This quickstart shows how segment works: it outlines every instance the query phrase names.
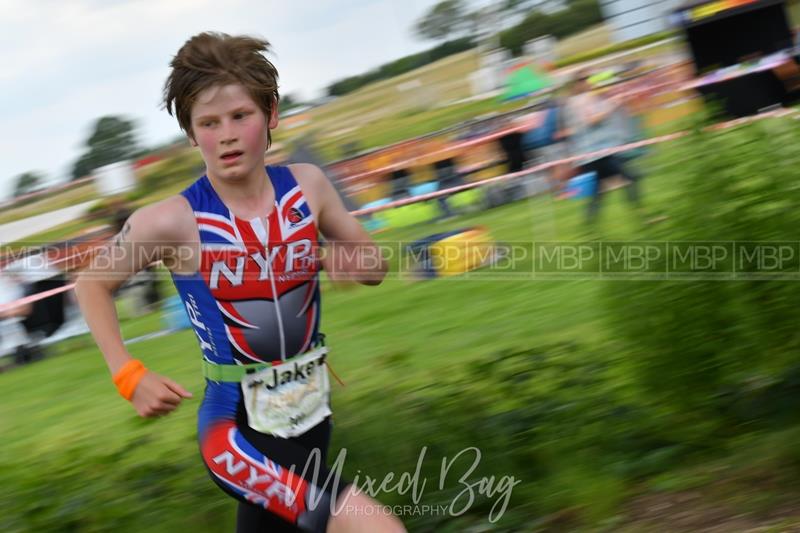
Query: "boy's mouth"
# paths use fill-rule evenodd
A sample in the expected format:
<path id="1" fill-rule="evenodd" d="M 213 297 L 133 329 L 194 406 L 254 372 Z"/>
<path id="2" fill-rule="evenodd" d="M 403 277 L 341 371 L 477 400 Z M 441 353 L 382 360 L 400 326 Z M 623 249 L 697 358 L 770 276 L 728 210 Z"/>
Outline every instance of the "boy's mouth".
<path id="1" fill-rule="evenodd" d="M 221 159 L 228 162 L 232 161 L 236 159 L 242 155 L 244 153 L 241 151 L 229 151 L 231 152 L 226 152 L 221 155 Z"/>

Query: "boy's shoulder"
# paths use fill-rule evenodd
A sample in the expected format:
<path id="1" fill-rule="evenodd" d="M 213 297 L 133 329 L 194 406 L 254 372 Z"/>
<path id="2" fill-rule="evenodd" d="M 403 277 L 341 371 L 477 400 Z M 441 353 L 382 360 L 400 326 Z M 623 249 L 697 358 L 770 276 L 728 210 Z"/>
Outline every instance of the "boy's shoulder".
<path id="1" fill-rule="evenodd" d="M 310 195 L 319 198 L 325 197 L 329 193 L 332 188 L 330 181 L 323 171 L 316 165 L 305 163 L 294 163 L 287 166 L 298 184 L 306 195 Z"/>
<path id="2" fill-rule="evenodd" d="M 287 165 L 287 167 L 301 186 L 305 183 L 311 185 L 318 185 L 327 181 L 328 179 L 320 168 L 314 164 L 304 163 L 295 163 Z"/>
<path id="3" fill-rule="evenodd" d="M 190 241 L 194 224 L 194 213 L 187 199 L 181 195 L 177 194 L 151 204 L 146 205 L 136 210 L 131 218 L 140 226 L 144 226 L 145 233 L 153 238 L 168 240 L 174 242 Z"/>
<path id="4" fill-rule="evenodd" d="M 304 194 L 313 213 L 318 219 L 325 206 L 333 201 L 337 194 L 331 182 L 322 170 L 316 165 L 305 163 L 294 163 L 286 166 L 291 172 Z"/>
<path id="5" fill-rule="evenodd" d="M 155 216 L 158 220 L 174 218 L 179 218 L 193 214 L 192 208 L 186 198 L 179 193 L 153 203 L 143 206 L 137 210 Z"/>

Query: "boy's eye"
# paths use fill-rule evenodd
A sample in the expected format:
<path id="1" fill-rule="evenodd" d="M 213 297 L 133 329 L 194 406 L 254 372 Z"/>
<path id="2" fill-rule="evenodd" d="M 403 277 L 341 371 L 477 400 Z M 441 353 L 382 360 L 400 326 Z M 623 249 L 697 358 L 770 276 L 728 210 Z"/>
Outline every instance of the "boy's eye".
<path id="1" fill-rule="evenodd" d="M 234 114 L 234 118 L 238 120 L 239 119 L 241 119 L 248 115 L 250 113 L 244 112 L 239 112 Z"/>
<path id="2" fill-rule="evenodd" d="M 202 121 L 200 125 L 202 126 L 200 127 L 210 127 L 215 123 L 212 121 L 208 120 L 206 121 Z"/>

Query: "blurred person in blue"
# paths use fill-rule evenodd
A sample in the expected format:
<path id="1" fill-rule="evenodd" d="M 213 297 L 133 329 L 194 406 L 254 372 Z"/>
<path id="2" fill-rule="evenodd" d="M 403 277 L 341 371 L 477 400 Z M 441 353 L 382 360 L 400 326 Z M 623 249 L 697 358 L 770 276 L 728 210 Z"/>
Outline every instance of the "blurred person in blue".
<path id="1" fill-rule="evenodd" d="M 632 137 L 627 114 L 620 101 L 607 98 L 593 89 L 589 82 L 589 73 L 581 70 L 568 84 L 568 98 L 564 107 L 564 119 L 572 155 L 588 154 L 620 146 L 630 141 Z M 590 224 L 596 220 L 599 212 L 602 193 L 607 180 L 619 175 L 628 182 L 626 188 L 629 201 L 640 211 L 641 203 L 639 188 L 640 175 L 631 168 L 623 155 L 618 153 L 610 155 L 590 155 L 579 160 L 577 174 L 595 173 L 596 181 L 593 194 L 588 206 L 587 219 Z"/>
<path id="2" fill-rule="evenodd" d="M 180 194 L 133 212 L 115 239 L 80 276 L 76 288 L 81 308 L 118 389 L 141 417 L 167 416 L 192 394 L 179 384 L 152 371 L 130 355 L 123 344 L 113 299 L 114 289 L 148 263 L 160 259 L 170 272 L 200 345 L 207 388 L 198 415 L 198 435 L 202 459 L 214 483 L 239 502 L 236 531 L 383 532 L 405 531 L 401 522 L 376 501 L 333 476 L 325 464 L 332 427 L 327 352 L 321 332 L 319 272 L 322 264 L 331 278 L 376 286 L 384 277 L 387 265 L 361 225 L 349 214 L 328 178 L 314 165 L 264 166 L 264 157 L 278 120 L 278 72 L 265 55 L 270 46 L 264 39 L 205 32 L 190 38 L 174 56 L 164 90 L 164 104 L 203 156 L 207 172 Z"/>

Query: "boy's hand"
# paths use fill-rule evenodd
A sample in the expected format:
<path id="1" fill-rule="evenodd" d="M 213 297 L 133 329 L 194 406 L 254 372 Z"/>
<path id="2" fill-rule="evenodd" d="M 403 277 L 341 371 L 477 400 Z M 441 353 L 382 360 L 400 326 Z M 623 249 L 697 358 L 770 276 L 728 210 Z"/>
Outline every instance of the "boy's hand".
<path id="1" fill-rule="evenodd" d="M 140 417 L 155 417 L 165 415 L 176 409 L 183 399 L 192 398 L 192 394 L 174 381 L 155 373 L 147 371 L 136 387 L 131 402 Z"/>

